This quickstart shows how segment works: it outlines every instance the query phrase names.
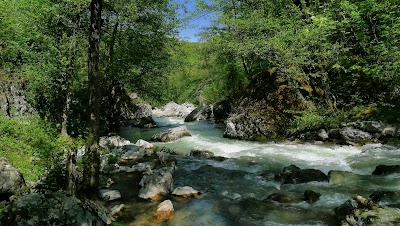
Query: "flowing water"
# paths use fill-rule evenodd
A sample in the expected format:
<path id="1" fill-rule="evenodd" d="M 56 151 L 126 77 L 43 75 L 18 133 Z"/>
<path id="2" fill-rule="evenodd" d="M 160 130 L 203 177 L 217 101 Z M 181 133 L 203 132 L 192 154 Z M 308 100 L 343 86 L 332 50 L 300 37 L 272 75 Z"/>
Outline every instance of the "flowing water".
<path id="1" fill-rule="evenodd" d="M 196 199 L 174 200 L 175 214 L 172 219 L 166 222 L 157 222 L 151 219 L 152 213 L 158 204 L 140 200 L 136 196 L 138 188 L 134 186 L 133 181 L 137 182 L 139 175 L 122 175 L 118 180 L 115 188 L 121 190 L 125 193 L 131 191 L 130 195 L 125 195 L 122 200 L 128 207 L 121 219 L 122 224 L 131 225 L 248 225 L 334 225 L 335 221 L 333 209 L 355 195 L 362 195 L 368 197 L 373 191 L 400 191 L 400 175 L 376 176 L 370 175 L 378 164 L 397 164 L 400 157 L 400 145 L 383 145 L 377 144 L 360 147 L 330 145 L 326 144 L 304 144 L 291 142 L 269 143 L 262 143 L 227 139 L 223 138 L 223 126 L 204 122 L 183 123 L 183 119 L 175 118 L 155 118 L 159 128 L 147 129 L 140 129 L 127 126 L 121 127 L 120 132 L 121 136 L 134 142 L 139 139 L 150 140 L 151 136 L 163 130 L 185 124 L 192 133 L 192 137 L 186 137 L 173 142 L 165 143 L 153 143 L 157 146 L 169 148 L 183 155 L 177 158 L 177 170 L 174 176 L 174 187 L 183 186 L 190 186 L 204 193 Z M 301 184 L 287 184 L 283 185 L 264 176 L 280 172 L 282 167 L 294 164 L 301 168 L 309 168 L 318 169 L 327 174 L 332 170 L 349 171 L 353 172 L 330 182 L 313 182 Z M 320 200 L 312 204 L 304 202 L 293 204 L 283 204 L 265 200 L 270 194 L 275 193 L 285 194 L 294 197 L 301 198 L 305 190 L 312 190 L 322 194 Z M 222 156 L 228 158 L 223 161 L 191 158 L 187 156 L 192 149 L 199 149 L 212 151 L 216 156 Z M 395 200 L 392 204 L 398 205 Z"/>

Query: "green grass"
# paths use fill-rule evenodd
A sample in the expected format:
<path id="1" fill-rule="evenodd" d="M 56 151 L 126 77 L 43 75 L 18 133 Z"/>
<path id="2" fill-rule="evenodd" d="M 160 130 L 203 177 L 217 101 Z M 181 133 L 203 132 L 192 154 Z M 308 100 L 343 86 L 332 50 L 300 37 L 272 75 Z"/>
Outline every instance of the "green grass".
<path id="1" fill-rule="evenodd" d="M 53 130 L 51 126 L 44 121 L 35 117 L 17 118 L 10 119 L 2 116 L 0 116 L 0 156 L 5 158 L 16 168 L 21 172 L 27 181 L 36 181 L 43 172 L 45 168 L 52 165 L 62 153 L 64 141 L 58 138 L 58 134 Z"/>

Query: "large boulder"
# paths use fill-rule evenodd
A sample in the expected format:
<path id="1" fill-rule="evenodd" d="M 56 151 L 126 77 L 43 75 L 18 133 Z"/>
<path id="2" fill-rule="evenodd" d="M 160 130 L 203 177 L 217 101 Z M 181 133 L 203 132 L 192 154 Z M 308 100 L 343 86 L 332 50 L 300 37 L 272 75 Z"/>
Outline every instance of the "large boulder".
<path id="1" fill-rule="evenodd" d="M 193 104 L 187 103 L 180 105 L 174 102 L 169 102 L 160 109 L 155 109 L 152 111 L 153 115 L 157 116 L 158 117 L 185 117 L 192 112 L 195 108 Z"/>
<path id="2" fill-rule="evenodd" d="M 375 169 L 372 174 L 375 175 L 385 175 L 397 173 L 400 173 L 400 165 L 377 165 Z"/>
<path id="3" fill-rule="evenodd" d="M 282 172 L 275 175 L 274 179 L 284 184 L 292 184 L 305 183 L 313 181 L 317 181 L 321 182 L 328 181 L 328 177 L 324 173 L 319 170 L 313 169 L 301 169 L 298 167 L 294 165 L 290 165 L 290 166 L 284 168 Z"/>
<path id="4" fill-rule="evenodd" d="M 139 191 L 139 197 L 144 199 L 159 200 L 164 196 L 170 194 L 172 190 L 173 180 L 173 174 L 175 170 L 175 166 L 166 166 L 155 171 L 150 175 L 145 175 L 140 182 L 141 188 Z"/>
<path id="5" fill-rule="evenodd" d="M 7 198 L 13 194 L 14 194 L 20 190 L 20 189 L 26 185 L 23 177 L 21 173 L 15 168 L 4 158 L 0 158 L 0 200 L 3 198 Z"/>
<path id="6" fill-rule="evenodd" d="M 80 200 L 76 198 L 68 196 L 62 193 L 54 192 L 52 193 L 33 193 L 17 198 L 12 201 L 3 209 L 0 221 L 0 225 L 26 226 L 33 225 L 95 225 L 97 226 L 106 225 L 111 222 L 108 217 L 106 212 L 94 203 L 87 200 Z"/>
<path id="7" fill-rule="evenodd" d="M 118 199 L 122 198 L 121 197 L 121 193 L 119 191 L 115 190 L 105 189 L 101 189 L 100 191 L 99 189 L 99 194 L 100 198 L 106 201 L 112 201 Z"/>
<path id="8" fill-rule="evenodd" d="M 134 103 L 132 102 L 128 111 L 127 112 L 122 114 L 125 120 L 129 120 L 129 124 L 134 127 L 147 128 L 155 127 L 157 123 L 153 120 L 152 115 L 152 108 L 149 104 L 143 103 Z"/>
<path id="9" fill-rule="evenodd" d="M 345 127 L 341 129 L 333 129 L 329 132 L 335 140 L 336 139 L 337 139 L 344 143 L 351 144 L 363 143 L 370 142 L 373 138 L 373 136 L 369 133 L 361 130 L 348 127 Z"/>
<path id="10" fill-rule="evenodd" d="M 166 130 L 160 133 L 153 136 L 152 139 L 154 141 L 167 142 L 176 140 L 185 136 L 191 136 L 191 134 L 189 130 L 188 130 L 186 126 L 181 126 L 179 127 L 178 127 Z"/>
<path id="11" fill-rule="evenodd" d="M 144 140 L 140 139 L 136 142 L 136 143 L 135 145 L 146 148 L 147 149 L 153 149 L 155 148 L 154 145 Z"/>
<path id="12" fill-rule="evenodd" d="M 221 101 L 214 104 L 207 105 L 194 109 L 190 114 L 186 116 L 184 121 L 186 122 L 197 121 L 201 121 L 208 120 L 216 122 L 222 122 L 228 118 L 228 115 L 231 110 L 230 105 L 230 101 L 228 100 L 223 100 L 225 101 Z"/>
<path id="13" fill-rule="evenodd" d="M 385 207 L 379 206 L 378 204 L 371 201 L 361 196 L 355 196 L 354 198 L 350 199 L 335 209 L 337 225 L 347 226 L 370 225 L 397 225 L 400 220 L 400 214 L 399 209 L 395 208 Z"/>

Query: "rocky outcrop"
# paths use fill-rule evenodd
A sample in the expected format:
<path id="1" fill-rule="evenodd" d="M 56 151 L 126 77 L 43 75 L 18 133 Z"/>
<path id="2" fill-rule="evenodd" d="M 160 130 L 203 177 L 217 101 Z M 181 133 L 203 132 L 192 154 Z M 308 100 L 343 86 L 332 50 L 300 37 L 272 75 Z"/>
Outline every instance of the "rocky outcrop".
<path id="1" fill-rule="evenodd" d="M 20 190 L 21 188 L 25 186 L 25 182 L 23 177 L 21 173 L 15 168 L 4 158 L 0 158 L 0 200 L 2 199 L 6 199 L 13 194 L 14 194 Z"/>
<path id="2" fill-rule="evenodd" d="M 400 220 L 400 211 L 396 208 L 384 207 L 377 204 L 361 196 L 355 196 L 354 198 L 350 199 L 335 209 L 337 225 L 347 226 L 370 225 L 397 225 Z"/>
<path id="3" fill-rule="evenodd" d="M 298 167 L 294 165 L 290 165 L 290 166 L 284 168 L 282 172 L 275 175 L 274 178 L 275 180 L 279 181 L 284 184 L 292 184 L 305 183 L 313 181 L 317 181 L 321 182 L 328 181 L 328 177 L 324 173 L 319 170 L 313 169 L 301 169 Z"/>
<path id="4" fill-rule="evenodd" d="M 192 112 L 195 108 L 193 104 L 187 103 L 180 105 L 174 102 L 169 102 L 160 109 L 154 109 L 152 112 L 152 114 L 158 117 L 185 117 Z"/>
<path id="5" fill-rule="evenodd" d="M 186 126 L 181 126 L 175 128 L 169 129 L 153 136 L 152 139 L 154 141 L 165 142 L 174 141 L 185 136 L 191 136 L 191 134 L 189 130 L 188 130 Z"/>
<path id="6" fill-rule="evenodd" d="M 243 97 L 236 101 L 232 105 L 232 109 L 225 123 L 226 127 L 224 137 L 231 138 L 249 140 L 266 140 L 275 138 L 279 136 L 285 136 L 288 128 L 294 116 L 289 112 L 293 111 L 304 110 L 307 105 L 303 96 L 281 76 L 280 76 L 273 70 L 269 71 L 258 76 L 249 84 Z"/>
<path id="7" fill-rule="evenodd" d="M 174 208 L 172 202 L 169 200 L 165 200 L 158 205 L 157 209 L 156 214 L 155 213 L 157 219 L 162 220 L 166 220 L 172 218 L 174 214 Z"/>
<path id="8" fill-rule="evenodd" d="M 196 197 L 200 195 L 200 192 L 196 190 L 189 186 L 186 186 L 182 187 L 178 187 L 173 190 L 172 193 L 173 196 L 183 198 L 187 198 Z"/>
<path id="9" fill-rule="evenodd" d="M 400 173 L 400 165 L 377 165 L 375 169 L 372 174 L 375 175 L 385 175 L 397 173 Z"/>
<path id="10" fill-rule="evenodd" d="M 27 195 L 19 197 L 10 202 L 3 210 L 1 216 L 0 225 L 27 226 L 28 225 L 95 225 L 97 226 L 106 225 L 111 222 L 107 215 L 107 213 L 94 203 L 87 200 L 80 200 L 76 198 L 68 196 L 62 193 L 55 192 L 51 193 L 31 193 Z"/>
<path id="11" fill-rule="evenodd" d="M 139 192 L 139 197 L 144 199 L 159 200 L 164 196 L 170 194 L 172 190 L 173 180 L 173 174 L 175 170 L 175 166 L 166 166 L 154 171 L 152 175 L 145 175 L 140 182 L 141 188 Z"/>

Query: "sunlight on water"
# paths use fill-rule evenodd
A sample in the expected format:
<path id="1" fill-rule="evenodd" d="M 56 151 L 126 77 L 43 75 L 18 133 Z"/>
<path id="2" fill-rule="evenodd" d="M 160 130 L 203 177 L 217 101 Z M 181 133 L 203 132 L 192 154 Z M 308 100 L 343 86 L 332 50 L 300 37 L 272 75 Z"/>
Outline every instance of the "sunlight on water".
<path id="1" fill-rule="evenodd" d="M 175 212 L 174 217 L 162 225 L 293 225 L 331 225 L 335 222 L 333 209 L 355 195 L 362 195 L 368 197 L 372 192 L 381 190 L 400 191 L 400 174 L 381 176 L 370 175 L 378 164 L 397 164 L 400 157 L 400 147 L 396 145 L 371 144 L 360 147 L 290 142 L 274 143 L 275 142 L 264 143 L 234 140 L 223 138 L 223 131 L 221 126 L 203 122 L 184 123 L 183 118 L 154 118 L 160 128 L 148 129 L 140 129 L 127 126 L 121 128 L 120 135 L 134 142 L 140 138 L 150 139 L 153 135 L 167 129 L 184 125 L 191 131 L 192 136 L 166 143 L 153 143 L 157 146 L 169 148 L 183 155 L 177 158 L 178 169 L 174 176 L 174 187 L 181 186 L 190 186 L 204 193 L 198 199 L 182 202 L 174 200 Z M 330 182 L 311 182 L 303 184 L 282 184 L 269 178 L 273 177 L 273 173 L 280 172 L 282 167 L 294 164 L 301 168 L 319 169 L 327 175 L 330 170 L 335 170 Z M 282 204 L 264 201 L 270 194 L 277 193 L 289 194 L 301 201 L 305 190 L 312 190 L 322 194 L 319 201 L 311 205 L 305 202 L 290 204 Z M 187 157 L 192 149 L 210 150 L 217 156 L 229 158 L 224 161 L 217 161 L 210 159 L 197 159 Z"/>

